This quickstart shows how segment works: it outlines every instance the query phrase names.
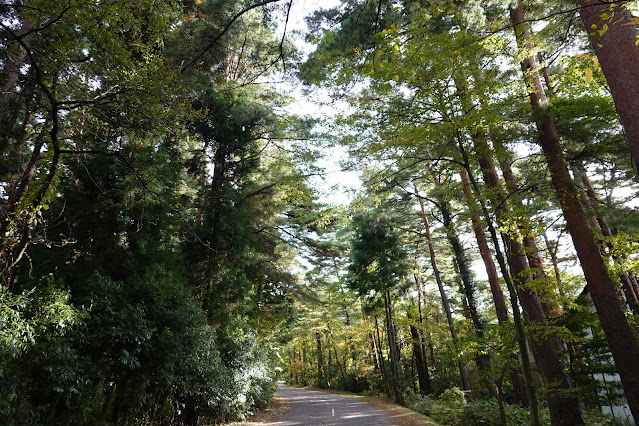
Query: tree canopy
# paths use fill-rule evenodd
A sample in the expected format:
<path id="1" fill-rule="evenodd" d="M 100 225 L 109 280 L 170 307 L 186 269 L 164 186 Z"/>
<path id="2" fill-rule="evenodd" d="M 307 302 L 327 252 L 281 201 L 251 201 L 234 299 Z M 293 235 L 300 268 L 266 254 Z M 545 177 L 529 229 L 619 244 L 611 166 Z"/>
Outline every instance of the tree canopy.
<path id="1" fill-rule="evenodd" d="M 639 283 L 637 198 L 639 33 L 636 1 L 514 2 L 345 0 L 333 8 L 307 10 L 305 39 L 314 49 L 303 55 L 289 26 L 303 0 L 134 0 L 129 2 L 25 0 L 0 4 L 0 380 L 0 415 L 10 424 L 210 424 L 243 418 L 269 405 L 277 381 L 385 395 L 444 424 L 608 424 L 639 419 Z M 343 150 L 362 180 L 348 205 L 335 205 L 321 182 L 334 149 Z M 341 105 L 322 118 L 302 110 L 295 96 Z"/>

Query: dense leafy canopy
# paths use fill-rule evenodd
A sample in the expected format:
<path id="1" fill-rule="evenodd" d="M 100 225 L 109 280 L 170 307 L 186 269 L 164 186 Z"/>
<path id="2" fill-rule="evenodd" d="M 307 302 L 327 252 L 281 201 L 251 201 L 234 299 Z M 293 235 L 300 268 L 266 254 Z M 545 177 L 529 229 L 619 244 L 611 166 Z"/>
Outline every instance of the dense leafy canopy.
<path id="1" fill-rule="evenodd" d="M 609 421 L 604 412 L 626 420 L 639 415 L 638 343 L 639 270 L 633 125 L 626 119 L 631 108 L 618 88 L 639 84 L 622 71 L 638 56 L 636 2 L 488 2 L 344 1 L 335 8 L 311 12 L 306 37 L 315 50 L 303 59 L 286 31 L 294 0 L 237 1 L 215 0 L 136 0 L 124 2 L 27 0 L 0 4 L 0 307 L 0 415 L 10 424 L 206 424 L 242 418 L 269 404 L 275 380 L 386 395 L 445 424 L 579 424 Z M 321 145 L 345 148 L 364 182 L 348 207 L 320 203 L 313 179 L 324 175 L 317 161 L 326 150 Z M 285 112 L 291 100 L 268 84 L 268 78 L 303 81 L 310 97 L 328 95 L 347 107 L 319 121 Z"/>

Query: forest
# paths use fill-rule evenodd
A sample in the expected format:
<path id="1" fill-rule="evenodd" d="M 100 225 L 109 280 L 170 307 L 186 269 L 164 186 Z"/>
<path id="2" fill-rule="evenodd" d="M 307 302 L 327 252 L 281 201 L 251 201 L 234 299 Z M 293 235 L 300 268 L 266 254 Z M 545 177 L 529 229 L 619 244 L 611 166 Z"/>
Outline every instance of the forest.
<path id="1" fill-rule="evenodd" d="M 242 420 L 271 405 L 277 381 L 388 398 L 443 425 L 628 425 L 639 419 L 639 339 L 639 3 L 635 0 L 509 0 L 336 0 L 326 5 L 314 0 L 1 0 L 0 9 L 0 424 L 197 425 Z M 337 167 L 361 180 L 346 194 L 329 185 L 327 164 L 338 161 L 335 152 L 344 153 Z M 317 104 L 315 113 L 300 106 L 302 101 Z"/>

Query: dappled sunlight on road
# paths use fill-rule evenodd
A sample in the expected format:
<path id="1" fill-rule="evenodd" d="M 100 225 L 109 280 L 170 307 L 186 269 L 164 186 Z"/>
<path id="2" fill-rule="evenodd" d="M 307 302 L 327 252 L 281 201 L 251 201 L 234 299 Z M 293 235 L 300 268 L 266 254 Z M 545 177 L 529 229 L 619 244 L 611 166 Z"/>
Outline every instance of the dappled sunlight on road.
<path id="1" fill-rule="evenodd" d="M 282 419 L 267 424 L 275 426 L 312 425 L 384 425 L 388 426 L 398 424 L 394 421 L 393 417 L 374 407 L 359 401 L 353 397 L 326 394 L 321 392 L 284 386 L 280 386 L 277 391 L 278 397 L 285 398 L 288 409 Z"/>

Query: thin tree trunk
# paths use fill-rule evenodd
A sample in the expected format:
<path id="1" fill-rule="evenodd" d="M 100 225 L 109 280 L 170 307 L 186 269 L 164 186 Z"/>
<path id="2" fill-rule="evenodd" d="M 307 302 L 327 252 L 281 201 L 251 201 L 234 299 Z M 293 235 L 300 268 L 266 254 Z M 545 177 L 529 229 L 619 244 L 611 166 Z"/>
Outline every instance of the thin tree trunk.
<path id="1" fill-rule="evenodd" d="M 499 324 L 502 326 L 507 325 L 509 317 L 504 295 L 499 281 L 499 277 L 490 250 L 486 236 L 484 231 L 471 188 L 468 174 L 464 169 L 460 174 L 462 181 L 462 187 L 468 207 L 471 213 L 471 220 L 479 249 L 488 277 L 489 284 Z M 526 385 L 522 377 L 519 368 L 514 368 L 511 373 L 511 380 L 515 393 L 522 404 L 528 406 L 528 399 L 526 393 Z M 508 355 L 516 365 L 519 361 L 516 352 Z"/>
<path id="2" fill-rule="evenodd" d="M 546 62 L 541 52 L 538 52 L 537 57 L 541 65 L 541 70 L 546 86 L 547 90 L 552 94 L 554 95 L 555 93 L 555 89 L 549 74 Z"/>
<path id="3" fill-rule="evenodd" d="M 634 272 L 631 272 L 628 274 L 633 285 L 632 284 L 633 291 L 634 291 L 637 298 L 639 301 L 639 284 L 635 275 Z M 620 232 L 619 231 L 618 227 L 614 227 L 612 231 L 612 235 L 616 235 Z M 628 254 L 624 254 L 622 255 L 623 261 L 627 262 L 629 258 Z"/>
<path id="4" fill-rule="evenodd" d="M 546 108 L 546 98 L 542 88 L 534 59 L 528 56 L 522 60 L 521 65 L 529 92 L 530 101 L 535 114 L 539 135 L 539 140 L 551 173 L 552 181 L 588 285 L 589 292 L 592 298 L 613 356 L 630 407 L 635 419 L 639 419 L 639 371 L 636 367 L 639 360 L 639 346 L 636 335 L 629 323 L 622 309 L 615 289 L 616 287 L 609 274 L 586 216 L 579 202 L 576 189 L 565 162 L 562 149 L 556 131 L 553 120 Z M 524 24 L 525 20 L 523 3 L 519 0 L 518 7 L 511 10 L 511 19 L 519 46 L 528 51 L 532 49 L 530 34 Z M 551 417 L 556 424 L 583 424 L 580 411 L 577 407 L 567 407 L 559 413 L 562 417 Z M 634 125 L 639 126 L 639 117 Z"/>
<path id="5" fill-rule="evenodd" d="M 384 303 L 386 315 L 386 320 L 387 336 L 389 348 L 389 354 L 391 386 L 395 401 L 398 405 L 406 406 L 400 386 L 399 379 L 399 375 L 400 357 L 393 317 L 392 312 L 392 305 L 390 293 L 391 292 L 387 291 L 384 294 Z"/>
<path id="6" fill-rule="evenodd" d="M 460 173 L 462 181 L 462 187 L 471 216 L 472 225 L 482 260 L 486 270 L 490 287 L 494 302 L 498 321 L 500 324 L 508 322 L 508 312 L 503 292 L 499 280 L 498 272 L 494 263 L 477 209 L 471 189 L 467 172 L 465 170 Z"/>
<path id="7" fill-rule="evenodd" d="M 603 237 L 610 237 L 612 234 L 605 217 L 598 211 L 601 206 L 595 191 L 584 169 L 581 172 L 581 180 L 585 187 L 586 193 L 594 211 L 596 221 Z M 630 309 L 635 315 L 639 315 L 639 300 L 636 293 L 633 288 L 634 284 L 631 280 L 628 273 L 622 272 L 619 277 L 621 282 L 624 296 L 627 304 Z M 613 260 L 621 267 L 623 264 L 623 259 L 619 256 L 612 256 Z M 606 245 L 611 252 L 614 246 L 610 241 Z M 602 255 L 605 255 L 605 250 L 602 246 Z"/>
<path id="8" fill-rule="evenodd" d="M 15 39 L 13 43 L 9 42 L 11 46 L 8 51 L 9 53 L 4 64 L 2 79 L 3 82 L 0 88 L 0 130 L 8 130 L 9 123 L 7 121 L 9 116 L 8 109 L 10 98 L 18 82 L 20 74 L 20 70 L 24 64 L 26 59 L 27 53 L 23 46 Z M 34 33 L 30 32 L 35 28 L 29 20 L 25 20 L 21 25 L 21 28 L 17 37 L 21 38 L 22 43 L 28 44 Z"/>
<path id="9" fill-rule="evenodd" d="M 388 369 L 385 362 L 381 345 L 381 338 L 379 330 L 379 325 L 377 316 L 375 316 L 375 325 L 377 341 L 377 348 L 379 360 L 381 368 L 382 375 L 382 379 L 386 394 L 389 398 L 393 398 L 393 395 L 391 389 Z"/>
<path id="10" fill-rule="evenodd" d="M 414 355 L 418 379 L 420 393 L 424 395 L 428 394 L 432 392 L 428 367 L 423 351 L 421 334 L 417 328 L 413 325 L 410 325 L 410 331 L 412 339 L 413 355 Z"/>
<path id="11" fill-rule="evenodd" d="M 317 355 L 317 380 L 318 386 L 323 387 L 326 385 L 327 381 L 324 369 L 323 352 L 320 332 L 316 332 L 315 335 L 316 339 Z"/>
<path id="12" fill-rule="evenodd" d="M 560 295 L 564 300 L 566 297 L 565 292 L 564 292 L 558 263 L 557 254 L 557 248 L 552 246 L 545 232 L 543 235 L 547 250 L 550 256 L 554 271 L 558 290 Z"/>
<path id="13" fill-rule="evenodd" d="M 478 340 L 482 345 L 485 335 L 485 322 L 481 317 L 477 308 L 476 291 L 476 286 L 472 272 L 465 252 L 453 225 L 449 204 L 443 197 L 439 197 L 438 206 L 442 215 L 442 220 L 446 230 L 447 238 L 452 249 L 459 277 L 461 278 L 461 290 L 464 297 L 469 318 L 473 324 L 475 333 Z M 477 355 L 476 361 L 480 371 L 480 375 L 484 381 L 491 397 L 498 398 L 497 389 L 491 371 L 491 362 L 489 354 L 483 351 Z"/>
<path id="14" fill-rule="evenodd" d="M 540 295 L 544 312 L 548 315 L 558 315 L 561 313 L 557 303 L 553 284 L 546 273 L 542 257 L 538 248 L 533 229 L 524 206 L 519 195 L 519 187 L 509 161 L 502 156 L 499 162 L 507 188 L 510 194 L 509 199 L 513 207 L 519 211 L 518 220 L 518 224 L 530 270 L 535 281 L 535 287 Z M 506 148 L 498 141 L 495 148 L 497 152 L 505 152 Z"/>
<path id="15" fill-rule="evenodd" d="M 410 330 L 413 341 L 413 352 L 420 352 L 415 354 L 418 373 L 418 377 L 420 381 L 420 393 L 425 394 L 431 393 L 432 389 L 430 381 L 430 376 L 428 368 L 425 340 L 421 327 L 423 326 L 422 299 L 422 291 L 420 282 L 416 274 L 413 274 L 416 286 L 417 294 L 418 319 L 420 327 L 420 330 L 412 324 Z M 423 368 L 423 372 L 419 370 Z"/>
<path id="16" fill-rule="evenodd" d="M 375 340 L 372 333 L 369 333 L 368 336 L 371 343 L 371 346 L 369 360 L 372 358 L 374 363 L 374 370 L 380 373 L 381 373 L 380 368 L 379 360 Z"/>
<path id="17" fill-rule="evenodd" d="M 512 278 L 517 288 L 516 293 L 514 287 L 509 289 L 511 296 L 511 305 L 515 308 L 517 294 L 524 310 L 526 319 L 534 333 L 532 344 L 533 353 L 545 383 L 552 387 L 548 398 L 551 411 L 561 411 L 564 406 L 561 395 L 567 398 L 566 391 L 571 389 L 569 380 L 564 373 L 565 363 L 560 355 L 563 345 L 562 341 L 550 331 L 542 304 L 538 294 L 527 285 L 532 279 L 522 244 L 507 233 L 501 233 L 507 255 L 511 273 L 508 274 L 503 260 L 498 259 L 504 275 Z M 495 192 L 498 220 L 509 214 L 510 210 L 487 144 L 486 139 L 474 138 L 475 148 L 478 154 L 478 159 L 486 185 Z M 523 357 L 527 355 L 524 335 L 522 330 L 522 335 L 518 337 L 522 356 L 522 363 L 526 369 Z M 526 374 L 527 387 L 530 391 L 532 377 Z M 496 234 L 493 236 L 495 247 L 499 247 Z M 570 405 L 578 406 L 577 401 L 569 401 Z M 530 420 L 539 424 L 539 418 Z M 528 392 L 529 398 L 535 395 Z"/>
<path id="18" fill-rule="evenodd" d="M 454 327 L 454 323 L 449 302 L 438 267 L 437 266 L 435 253 L 431 237 L 429 224 L 426 215 L 423 200 L 419 197 L 420 208 L 425 230 L 425 233 L 428 244 L 431 263 L 442 301 L 449 327 L 452 339 L 454 344 L 458 346 L 458 338 Z M 463 361 L 459 358 L 458 363 L 463 390 L 467 393 L 469 398 L 471 389 L 467 370 Z"/>

